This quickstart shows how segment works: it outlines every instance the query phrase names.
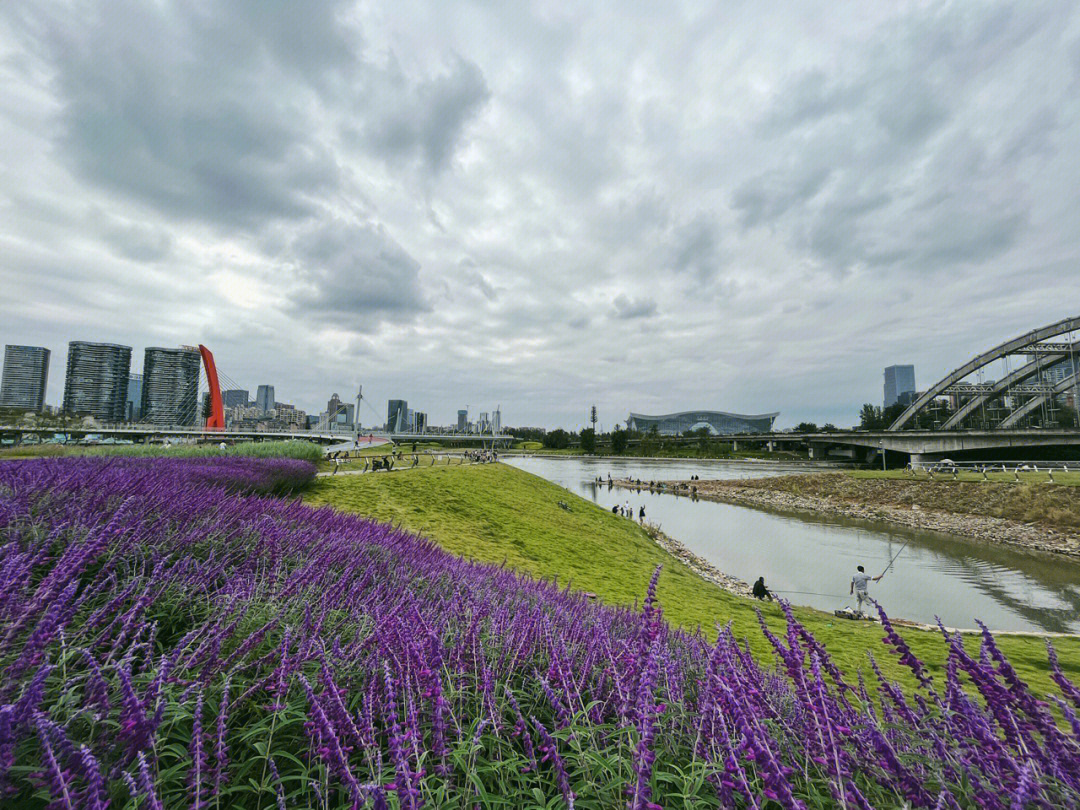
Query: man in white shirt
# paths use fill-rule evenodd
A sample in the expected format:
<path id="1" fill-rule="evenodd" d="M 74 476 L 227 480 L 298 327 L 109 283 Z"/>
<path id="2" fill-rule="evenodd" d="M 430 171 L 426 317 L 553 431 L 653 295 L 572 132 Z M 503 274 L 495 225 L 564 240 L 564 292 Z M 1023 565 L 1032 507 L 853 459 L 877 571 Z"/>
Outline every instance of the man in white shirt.
<path id="1" fill-rule="evenodd" d="M 856 594 L 857 598 L 857 611 L 861 616 L 863 603 L 871 601 L 867 591 L 867 586 L 869 581 L 879 582 L 883 575 L 872 578 L 866 574 L 862 565 L 857 566 L 857 573 L 853 576 L 850 589 L 848 594 Z"/>

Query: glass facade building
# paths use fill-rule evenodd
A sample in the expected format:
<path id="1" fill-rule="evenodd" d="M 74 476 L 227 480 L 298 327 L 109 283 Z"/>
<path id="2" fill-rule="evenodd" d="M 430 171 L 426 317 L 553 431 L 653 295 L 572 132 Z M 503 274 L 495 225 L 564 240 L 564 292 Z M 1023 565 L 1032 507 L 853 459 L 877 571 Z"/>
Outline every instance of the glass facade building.
<path id="1" fill-rule="evenodd" d="M 274 409 L 276 404 L 274 385 L 259 385 L 257 389 L 256 400 L 256 407 L 264 413 Z"/>
<path id="2" fill-rule="evenodd" d="M 227 410 L 239 407 L 247 407 L 251 398 L 247 389 L 230 389 L 222 391 L 222 400 L 223 408 Z"/>
<path id="3" fill-rule="evenodd" d="M 0 384 L 0 406 L 23 409 L 38 412 L 43 411 L 51 350 L 43 347 L 16 345 L 5 345 L 3 375 Z"/>
<path id="4" fill-rule="evenodd" d="M 158 426 L 195 426 L 199 409 L 198 387 L 201 358 L 197 349 L 149 347 L 145 351 L 141 405 L 142 420 Z"/>
<path id="5" fill-rule="evenodd" d="M 388 400 L 388 407 L 387 430 L 391 432 L 408 432 L 408 412 L 407 401 L 401 400 Z"/>
<path id="6" fill-rule="evenodd" d="M 916 390 L 914 369 L 914 365 L 895 365 L 884 368 L 884 407 L 887 408 L 901 401 L 910 403 Z"/>
<path id="7" fill-rule="evenodd" d="M 65 383 L 63 409 L 67 414 L 91 416 L 103 422 L 122 422 L 125 414 L 132 347 L 115 344 L 73 341 L 69 345 Z"/>
<path id="8" fill-rule="evenodd" d="M 125 413 L 125 421 L 134 422 L 140 421 L 142 412 L 141 408 L 143 377 L 141 374 L 129 374 Z"/>
<path id="9" fill-rule="evenodd" d="M 709 411 L 701 410 L 681 412 L 663 415 L 648 415 L 631 413 L 626 421 L 628 430 L 649 433 L 655 428 L 659 435 L 668 436 L 675 436 L 705 428 L 713 435 L 725 435 L 747 433 L 772 432 L 773 422 L 780 412 L 752 415 L 737 414 L 719 411 Z"/>

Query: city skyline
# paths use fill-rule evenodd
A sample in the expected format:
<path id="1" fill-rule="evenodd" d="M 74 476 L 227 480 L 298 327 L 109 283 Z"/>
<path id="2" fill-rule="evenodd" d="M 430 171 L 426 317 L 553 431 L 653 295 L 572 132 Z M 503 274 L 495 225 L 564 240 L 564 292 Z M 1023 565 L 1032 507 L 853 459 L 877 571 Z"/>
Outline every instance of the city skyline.
<path id="1" fill-rule="evenodd" d="M 450 424 L 466 402 L 477 412 L 501 403 L 511 423 L 575 427 L 593 401 L 610 425 L 631 407 L 656 414 L 691 406 L 755 413 L 779 407 L 784 427 L 803 420 L 852 424 L 861 405 L 881 400 L 881 369 L 899 357 L 919 367 L 920 379 L 939 379 L 971 349 L 1067 315 L 1080 294 L 1079 161 L 1071 145 L 1080 139 L 1080 8 L 1070 3 L 863 4 L 846 9 L 805 2 L 764 5 L 749 16 L 722 2 L 713 8 L 474 6 L 465 15 L 452 4 L 197 7 L 91 0 L 77 5 L 0 5 L 6 103 L 0 105 L 0 195 L 5 261 L 0 269 L 2 341 L 60 349 L 73 337 L 137 346 L 205 343 L 244 387 L 272 381 L 288 401 L 314 411 L 334 391 L 426 403 L 432 423 Z M 52 362 L 46 400 L 55 403 L 63 386 L 63 363 Z"/>

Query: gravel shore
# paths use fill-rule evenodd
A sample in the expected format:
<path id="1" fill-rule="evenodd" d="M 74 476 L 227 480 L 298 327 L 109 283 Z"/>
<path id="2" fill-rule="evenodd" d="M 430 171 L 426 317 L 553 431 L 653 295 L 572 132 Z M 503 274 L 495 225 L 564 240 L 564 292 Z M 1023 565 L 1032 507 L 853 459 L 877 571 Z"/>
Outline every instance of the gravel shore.
<path id="1" fill-rule="evenodd" d="M 642 526 L 653 540 L 664 549 L 677 558 L 705 580 L 709 581 L 734 594 L 747 597 L 752 595 L 751 587 L 746 582 L 722 572 L 709 562 L 691 551 L 682 544 L 664 533 L 656 527 L 647 523 Z"/>

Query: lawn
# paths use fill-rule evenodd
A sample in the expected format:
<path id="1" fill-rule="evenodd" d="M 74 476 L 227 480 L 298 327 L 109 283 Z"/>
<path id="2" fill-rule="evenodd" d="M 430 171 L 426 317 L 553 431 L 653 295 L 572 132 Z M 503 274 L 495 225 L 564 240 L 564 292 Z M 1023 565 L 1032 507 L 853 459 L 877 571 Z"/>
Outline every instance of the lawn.
<path id="1" fill-rule="evenodd" d="M 320 478 L 305 494 L 305 500 L 391 522 L 429 537 L 454 554 L 484 562 L 500 563 L 529 574 L 593 593 L 610 604 L 629 605 L 641 598 L 641 585 L 659 562 L 664 566 L 657 591 L 668 621 L 689 628 L 701 626 L 714 636 L 716 625 L 731 622 L 736 636 L 747 638 L 753 651 L 760 656 L 771 656 L 757 624 L 755 608 L 760 606 L 774 629 L 783 626 L 777 606 L 737 597 L 707 582 L 653 543 L 640 527 L 530 473 L 499 464 L 462 467 L 421 468 L 385 474 Z M 818 611 L 800 607 L 795 613 L 849 673 L 867 668 L 867 652 L 872 652 L 889 674 L 913 686 L 911 675 L 896 665 L 884 647 L 879 626 L 840 620 Z M 1051 690 L 1044 639 L 1032 636 L 1000 636 L 999 643 L 1022 677 L 1042 692 Z M 946 649 L 939 634 L 908 629 L 903 633 L 917 656 L 926 661 L 939 676 Z M 1080 676 L 1080 638 L 1054 640 L 1064 669 L 1072 677 Z"/>

